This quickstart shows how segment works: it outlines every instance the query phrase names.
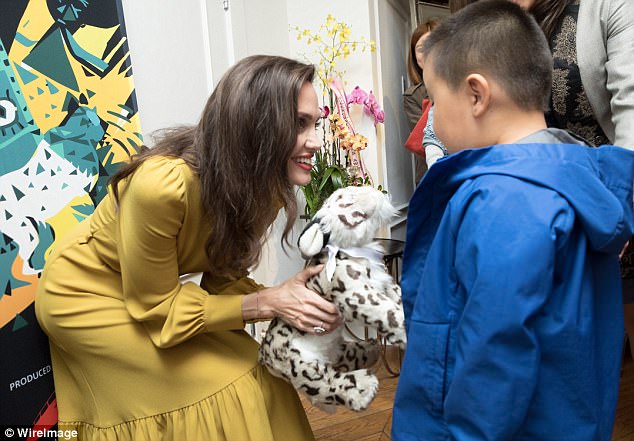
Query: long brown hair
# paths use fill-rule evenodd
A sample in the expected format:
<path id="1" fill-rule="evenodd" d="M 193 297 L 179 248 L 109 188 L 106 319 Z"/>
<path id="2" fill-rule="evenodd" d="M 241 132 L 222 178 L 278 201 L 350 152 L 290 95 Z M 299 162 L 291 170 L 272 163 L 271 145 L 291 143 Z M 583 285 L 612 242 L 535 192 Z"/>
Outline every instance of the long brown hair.
<path id="1" fill-rule="evenodd" d="M 408 76 L 413 86 L 423 81 L 423 72 L 416 60 L 416 44 L 421 37 L 427 33 L 432 31 L 440 22 L 438 19 L 432 18 L 417 26 L 417 27 L 413 32 L 410 41 L 410 50 L 408 56 Z"/>
<path id="2" fill-rule="evenodd" d="M 298 137 L 299 121 L 297 112 L 299 92 L 304 83 L 313 81 L 314 66 L 281 57 L 258 55 L 242 59 L 227 71 L 208 100 L 198 125 L 169 129 L 163 133 L 153 149 L 144 149 L 126 166 L 113 176 L 110 182 L 115 198 L 119 199 L 118 182 L 135 172 L 144 161 L 153 156 L 170 156 L 182 158 L 200 177 L 202 206 L 212 228 L 205 247 L 211 266 L 219 275 L 245 271 L 259 261 L 263 239 L 267 229 L 275 219 L 279 206 L 285 207 L 287 219 L 282 238 L 286 243 L 297 215 L 297 204 L 293 186 L 288 179 L 288 162 Z"/>
<path id="3" fill-rule="evenodd" d="M 529 9 L 529 11 L 534 17 L 542 29 L 547 39 L 549 40 L 556 29 L 559 23 L 567 5 L 570 3 L 570 0 L 536 0 L 533 5 Z"/>

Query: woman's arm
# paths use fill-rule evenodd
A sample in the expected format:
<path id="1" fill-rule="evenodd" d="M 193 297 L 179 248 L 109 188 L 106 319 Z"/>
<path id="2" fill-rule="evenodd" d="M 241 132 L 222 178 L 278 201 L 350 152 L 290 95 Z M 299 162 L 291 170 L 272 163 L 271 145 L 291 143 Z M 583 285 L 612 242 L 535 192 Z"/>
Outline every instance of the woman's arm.
<path id="1" fill-rule="evenodd" d="M 135 172 L 121 196 L 119 211 L 117 244 L 120 261 L 122 295 L 129 314 L 144 326 L 154 344 L 162 348 L 174 346 L 200 333 L 231 329 L 241 329 L 243 325 L 241 306 L 242 294 L 253 292 L 260 286 L 245 277 L 226 281 L 222 288 L 233 295 L 212 295 L 195 283 L 182 283 L 179 277 L 178 239 L 187 207 L 186 196 L 187 184 L 192 178 L 186 165 L 172 159 L 154 158 L 147 161 Z"/>
<path id="2" fill-rule="evenodd" d="M 606 45 L 607 59 L 605 66 L 607 77 L 607 82 L 606 86 L 611 96 L 610 102 L 611 118 L 615 129 L 614 144 L 634 150 L 634 3 L 630 0 L 612 0 L 608 9 Z"/>
<path id="3" fill-rule="evenodd" d="M 423 98 L 425 98 L 427 94 L 424 85 L 420 84 L 419 85 L 413 86 L 407 89 L 403 94 L 403 101 L 404 111 L 407 117 L 410 132 L 415 127 L 422 114 L 422 104 Z"/>

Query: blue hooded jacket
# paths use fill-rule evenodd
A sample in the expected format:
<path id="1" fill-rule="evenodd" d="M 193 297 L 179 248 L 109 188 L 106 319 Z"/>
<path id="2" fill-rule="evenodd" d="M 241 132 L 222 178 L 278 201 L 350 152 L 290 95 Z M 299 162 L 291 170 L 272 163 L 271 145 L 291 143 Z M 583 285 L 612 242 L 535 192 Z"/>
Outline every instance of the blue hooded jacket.
<path id="1" fill-rule="evenodd" d="M 394 441 L 476 440 L 609 441 L 615 416 L 624 328 L 618 254 L 633 232 L 632 195 L 634 152 L 609 145 L 595 149 L 573 144 L 512 144 L 464 151 L 438 161 L 428 172 L 410 201 L 401 285 L 409 340 L 395 398 L 392 431 Z"/>

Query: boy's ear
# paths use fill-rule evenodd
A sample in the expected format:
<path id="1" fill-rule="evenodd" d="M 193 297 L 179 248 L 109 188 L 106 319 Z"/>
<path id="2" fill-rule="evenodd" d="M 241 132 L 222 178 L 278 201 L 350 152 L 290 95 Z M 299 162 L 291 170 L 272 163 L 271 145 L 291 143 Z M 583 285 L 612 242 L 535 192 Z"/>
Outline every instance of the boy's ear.
<path id="1" fill-rule="evenodd" d="M 472 115 L 477 118 L 483 115 L 489 108 L 491 104 L 491 85 L 483 75 L 475 73 L 468 75 L 465 79 L 471 105 Z"/>

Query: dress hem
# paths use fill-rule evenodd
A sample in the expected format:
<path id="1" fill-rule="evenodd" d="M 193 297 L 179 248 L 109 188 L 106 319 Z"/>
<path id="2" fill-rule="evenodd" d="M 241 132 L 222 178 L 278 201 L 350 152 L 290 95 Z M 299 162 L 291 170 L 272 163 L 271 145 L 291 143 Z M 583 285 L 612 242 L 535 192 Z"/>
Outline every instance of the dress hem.
<path id="1" fill-rule="evenodd" d="M 127 425 L 145 420 L 152 419 L 160 417 L 201 405 L 207 401 L 211 401 L 216 396 L 239 381 L 245 376 L 254 374 L 260 366 L 256 365 L 251 369 L 232 380 L 229 383 L 212 394 L 200 400 L 190 404 L 185 405 L 181 407 L 151 415 L 136 418 L 124 421 L 113 425 L 105 426 L 101 426 L 83 421 L 72 421 L 58 420 L 58 425 L 77 426 L 89 426 L 94 429 L 103 430 L 115 429 L 118 427 Z"/>

